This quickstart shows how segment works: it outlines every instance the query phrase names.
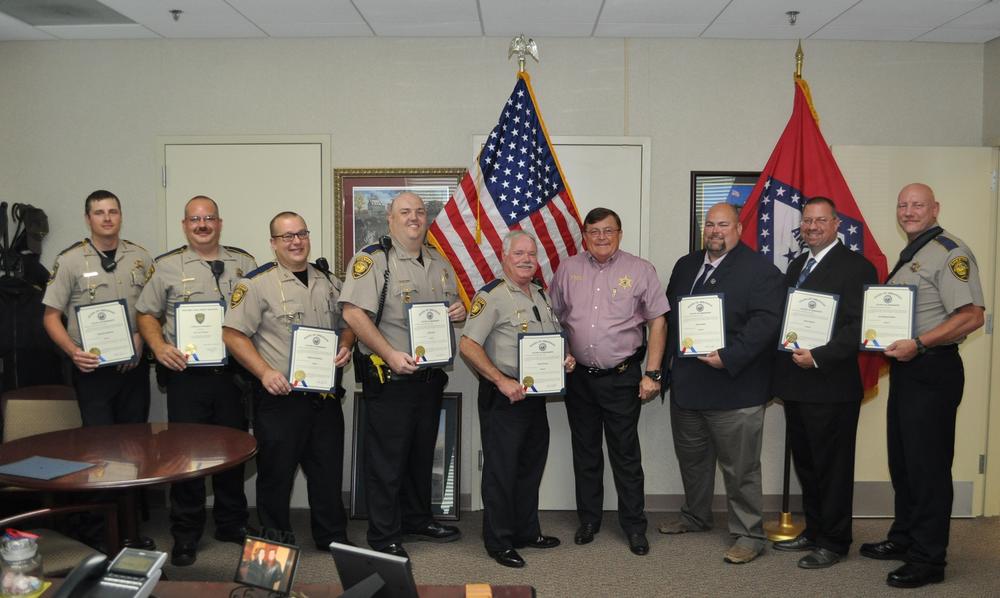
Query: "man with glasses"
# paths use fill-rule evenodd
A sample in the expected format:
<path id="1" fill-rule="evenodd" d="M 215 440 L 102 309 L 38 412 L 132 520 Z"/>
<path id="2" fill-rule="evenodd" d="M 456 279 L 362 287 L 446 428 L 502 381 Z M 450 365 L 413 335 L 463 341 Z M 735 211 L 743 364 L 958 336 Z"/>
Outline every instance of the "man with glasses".
<path id="1" fill-rule="evenodd" d="M 737 564 L 753 561 L 767 544 L 762 522 L 761 451 L 765 407 L 770 398 L 771 371 L 785 293 L 780 271 L 767 259 L 740 242 L 741 228 L 736 207 L 724 203 L 713 206 L 705 216 L 703 248 L 677 260 L 666 291 L 672 307 L 669 320 L 667 362 L 671 369 L 671 427 L 685 495 L 679 519 L 660 525 L 660 533 L 673 534 L 706 531 L 711 527 L 716 465 L 722 471 L 728 503 L 729 531 L 734 541 L 723 557 L 726 562 Z M 683 357 L 679 338 L 677 308 L 680 297 L 703 294 L 723 294 L 724 347 L 696 357 Z"/>
<path id="2" fill-rule="evenodd" d="M 362 381 L 364 418 L 365 492 L 369 521 L 367 539 L 373 549 L 399 556 L 408 556 L 401 543 L 405 535 L 416 540 L 443 542 L 458 540 L 461 535 L 457 527 L 440 524 L 433 519 L 431 499 L 432 469 L 444 389 L 449 378 L 440 367 L 418 368 L 416 357 L 410 353 L 408 305 L 418 302 L 449 302 L 448 317 L 453 322 L 464 321 L 466 311 L 461 301 L 457 301 L 454 273 L 447 261 L 424 241 L 428 223 L 423 199 L 409 191 L 393 198 L 387 213 L 389 234 L 378 244 L 364 248 L 353 257 L 340 301 L 343 305 L 344 318 L 360 338 L 360 355 L 354 366 Z"/>
<path id="3" fill-rule="evenodd" d="M 863 255 L 849 249 L 837 239 L 840 222 L 831 199 L 813 196 L 803 206 L 800 229 L 807 251 L 791 262 L 785 276 L 784 287 L 837 295 L 838 299 L 830 340 L 821 346 L 777 352 L 773 382 L 774 395 L 783 400 L 788 440 L 802 492 L 806 527 L 797 538 L 773 543 L 774 550 L 782 551 L 810 551 L 797 562 L 804 569 L 826 568 L 835 564 L 848 553 L 852 540 L 852 513 L 856 436 L 863 390 L 857 355 L 860 337 L 864 286 L 878 283 L 875 268 Z"/>
<path id="4" fill-rule="evenodd" d="M 584 221 L 588 251 L 562 260 L 550 286 L 553 309 L 568 336 L 570 351 L 579 363 L 567 380 L 566 408 L 571 431 L 577 510 L 580 525 L 574 537 L 575 544 L 589 544 L 601 527 L 603 511 L 603 469 L 602 432 L 606 441 L 618 497 L 618 518 L 633 554 L 642 555 L 649 553 L 644 508 L 644 477 L 637 426 L 642 402 L 660 394 L 662 382 L 661 365 L 665 342 L 665 315 L 670 309 L 653 264 L 619 249 L 622 234 L 620 217 L 611 209 L 595 208 L 588 213 Z M 646 356 L 646 372 L 640 367 Z"/>
<path id="5" fill-rule="evenodd" d="M 340 336 L 335 365 L 342 368 L 349 360 L 355 334 L 343 325 L 337 305 L 341 286 L 340 280 L 309 263 L 310 234 L 304 219 L 296 213 L 286 211 L 276 215 L 270 222 L 271 246 L 277 259 L 247 274 L 233 289 L 222 335 L 228 350 L 256 379 L 253 426 L 258 445 L 257 512 L 265 535 L 295 545 L 290 519 L 289 505 L 297 467 L 301 466 L 307 480 L 312 533 L 317 549 L 326 551 L 331 542 L 347 543 L 346 518 L 341 498 L 344 440 L 344 419 L 340 400 L 344 389 L 336 388 L 336 393 L 322 394 L 295 390 L 289 370 L 293 326 L 299 325 L 338 330 Z"/>
<path id="6" fill-rule="evenodd" d="M 140 295 L 137 305 L 139 330 L 156 358 L 165 376 L 169 422 L 212 424 L 247 430 L 247 423 L 240 390 L 235 383 L 233 367 L 229 366 L 189 367 L 197 366 L 195 349 L 188 353 L 176 344 L 175 308 L 178 304 L 190 302 L 220 302 L 227 306 L 238 281 L 257 267 L 254 258 L 242 249 L 219 244 L 223 224 L 216 202 L 207 196 L 195 196 L 187 202 L 181 224 L 188 243 L 156 258 L 154 273 Z M 204 479 L 173 483 L 170 489 L 170 521 L 174 544 L 171 554 L 171 563 L 176 566 L 193 565 L 206 517 Z M 213 476 L 215 536 L 218 540 L 242 544 L 247 531 L 247 504 L 243 483 L 243 469 L 241 465 Z"/>

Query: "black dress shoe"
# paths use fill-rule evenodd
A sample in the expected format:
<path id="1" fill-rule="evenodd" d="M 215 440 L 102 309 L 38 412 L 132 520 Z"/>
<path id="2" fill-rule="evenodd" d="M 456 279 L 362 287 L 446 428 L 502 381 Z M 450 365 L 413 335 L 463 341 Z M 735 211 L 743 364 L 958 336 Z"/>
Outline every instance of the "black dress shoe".
<path id="1" fill-rule="evenodd" d="M 628 541 L 631 552 L 640 556 L 648 554 L 649 550 L 649 544 L 645 534 L 640 532 L 628 534 Z"/>
<path id="2" fill-rule="evenodd" d="M 432 542 L 443 543 L 455 541 L 461 539 L 461 532 L 457 527 L 443 524 L 433 521 L 424 528 L 419 530 L 406 532 L 406 535 L 417 541 L 428 541 Z"/>
<path id="3" fill-rule="evenodd" d="M 506 567 L 517 568 L 522 568 L 526 564 L 523 558 L 513 549 L 509 549 L 501 551 L 488 551 L 489 555 L 498 563 Z"/>
<path id="4" fill-rule="evenodd" d="M 886 540 L 878 543 L 866 543 L 862 544 L 859 551 L 861 555 L 870 558 L 880 560 L 903 560 L 907 552 L 907 548 L 890 540 Z"/>
<path id="5" fill-rule="evenodd" d="M 559 546 L 561 543 L 558 538 L 550 536 L 539 535 L 538 537 L 530 541 L 521 543 L 516 543 L 514 548 L 523 548 L 527 547 L 543 549 L 553 548 Z"/>
<path id="6" fill-rule="evenodd" d="M 903 588 L 914 588 L 921 587 L 930 583 L 941 583 L 944 579 L 944 571 L 942 567 L 918 563 L 908 563 L 889 573 L 887 579 L 888 586 Z"/>
<path id="7" fill-rule="evenodd" d="M 409 558 L 409 556 L 401 544 L 397 543 L 392 543 L 380 549 L 376 549 L 380 552 L 391 555 L 404 558 Z"/>
<path id="8" fill-rule="evenodd" d="M 242 526 L 237 528 L 223 529 L 216 529 L 214 535 L 215 539 L 222 542 L 226 542 L 238 544 L 242 544 L 247 535 L 255 536 L 259 536 L 259 531 L 247 526 Z"/>
<path id="9" fill-rule="evenodd" d="M 182 543 L 175 543 L 171 551 L 171 564 L 180 567 L 189 566 L 196 562 L 197 546 L 197 542 L 184 542 Z"/>
<path id="10" fill-rule="evenodd" d="M 821 547 L 816 547 L 813 552 L 801 558 L 797 563 L 798 567 L 805 569 L 820 569 L 832 566 L 840 561 L 841 556 L 834 552 Z"/>
<path id="11" fill-rule="evenodd" d="M 599 531 L 594 523 L 582 523 L 579 527 L 575 534 L 574 539 L 575 544 L 580 545 L 588 544 L 594 540 L 594 536 Z"/>
<path id="12" fill-rule="evenodd" d="M 775 542 L 772 545 L 773 549 L 780 551 L 798 551 L 813 550 L 815 547 L 815 543 L 810 539 L 802 535 L 800 535 L 793 539 Z"/>

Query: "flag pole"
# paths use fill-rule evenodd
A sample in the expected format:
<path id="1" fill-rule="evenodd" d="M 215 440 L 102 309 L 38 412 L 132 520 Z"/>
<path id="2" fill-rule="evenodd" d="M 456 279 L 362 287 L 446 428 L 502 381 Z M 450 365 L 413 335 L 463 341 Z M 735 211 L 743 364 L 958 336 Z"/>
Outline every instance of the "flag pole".
<path id="1" fill-rule="evenodd" d="M 773 541 L 791 540 L 797 537 L 803 530 L 805 526 L 802 522 L 795 521 L 790 511 L 790 490 L 791 456 L 789 433 L 786 422 L 784 455 L 782 501 L 782 506 L 778 521 L 772 521 L 764 524 L 764 530 L 768 538 Z M 796 66 L 794 77 L 797 83 L 801 78 L 804 56 L 800 39 L 795 54 Z"/>

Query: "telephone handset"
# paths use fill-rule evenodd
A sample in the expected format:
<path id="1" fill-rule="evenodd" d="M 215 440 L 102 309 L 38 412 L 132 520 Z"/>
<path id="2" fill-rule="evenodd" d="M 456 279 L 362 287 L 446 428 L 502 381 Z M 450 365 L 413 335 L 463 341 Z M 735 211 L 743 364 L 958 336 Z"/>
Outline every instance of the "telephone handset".
<path id="1" fill-rule="evenodd" d="M 161 569 L 166 560 L 166 553 L 125 548 L 107 565 L 108 557 L 100 554 L 87 557 L 72 571 L 52 598 L 144 598 L 150 595 L 161 575 Z"/>

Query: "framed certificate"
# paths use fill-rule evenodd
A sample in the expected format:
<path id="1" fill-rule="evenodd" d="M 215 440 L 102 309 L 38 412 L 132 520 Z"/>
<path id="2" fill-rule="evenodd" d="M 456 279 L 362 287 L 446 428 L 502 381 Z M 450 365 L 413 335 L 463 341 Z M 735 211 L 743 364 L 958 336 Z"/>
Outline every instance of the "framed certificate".
<path id="1" fill-rule="evenodd" d="M 866 285 L 864 291 L 860 346 L 861 351 L 884 351 L 886 346 L 898 340 L 913 338 L 915 326 L 915 312 L 916 286 Z"/>
<path id="2" fill-rule="evenodd" d="M 185 356 L 188 367 L 199 367 L 225 365 L 227 361 L 227 353 L 222 338 L 222 326 L 226 310 L 222 302 L 205 301 L 207 302 L 179 302 L 174 305 L 176 346 Z"/>
<path id="3" fill-rule="evenodd" d="M 555 333 L 518 333 L 518 378 L 528 396 L 539 395 L 564 395 L 566 386 L 565 381 L 565 371 L 563 363 L 565 359 L 565 336 L 560 332 Z"/>
<path id="4" fill-rule="evenodd" d="M 293 324 L 288 380 L 295 391 L 326 393 L 333 391 L 335 384 L 335 361 L 338 350 L 339 335 L 334 330 Z"/>
<path id="5" fill-rule="evenodd" d="M 409 332 L 410 352 L 419 367 L 442 366 L 451 364 L 454 359 L 454 336 L 448 313 L 448 304 L 443 302 L 419 302 L 406 305 Z"/>
<path id="6" fill-rule="evenodd" d="M 679 357 L 694 357 L 708 354 L 725 346 L 724 294 L 706 294 L 680 297 L 678 301 L 678 337 Z"/>
<path id="7" fill-rule="evenodd" d="M 826 344 L 830 341 L 839 299 L 838 295 L 789 288 L 785 306 L 785 311 L 778 349 L 791 352 L 795 349 L 812 349 Z"/>
<path id="8" fill-rule="evenodd" d="M 126 300 L 121 299 L 76 307 L 76 313 L 83 349 L 99 358 L 101 367 L 129 362 L 135 357 L 135 349 L 127 312 Z"/>

